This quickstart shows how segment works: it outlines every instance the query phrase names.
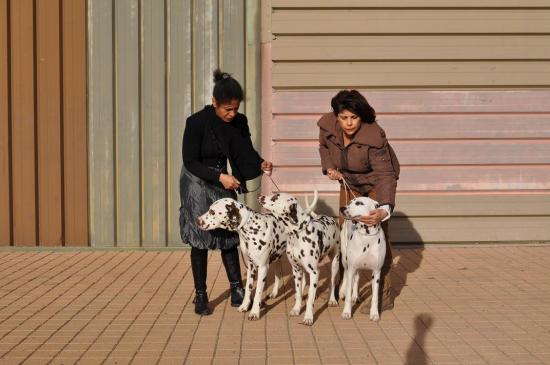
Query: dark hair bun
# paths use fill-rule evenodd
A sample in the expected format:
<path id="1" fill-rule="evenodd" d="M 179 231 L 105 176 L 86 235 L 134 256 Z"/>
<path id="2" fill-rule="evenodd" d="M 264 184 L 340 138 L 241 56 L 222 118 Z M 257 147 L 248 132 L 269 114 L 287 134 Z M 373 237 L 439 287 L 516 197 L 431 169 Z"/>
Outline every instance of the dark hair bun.
<path id="1" fill-rule="evenodd" d="M 222 72 L 220 69 L 216 69 L 213 74 L 214 84 L 213 95 L 217 102 L 222 103 L 231 102 L 229 101 L 234 100 L 243 101 L 243 91 L 241 85 L 230 74 L 226 72 Z"/>
<path id="2" fill-rule="evenodd" d="M 213 74 L 213 79 L 214 83 L 217 83 L 221 81 L 226 79 L 231 78 L 231 75 L 229 73 L 223 72 L 220 69 L 216 69 Z"/>

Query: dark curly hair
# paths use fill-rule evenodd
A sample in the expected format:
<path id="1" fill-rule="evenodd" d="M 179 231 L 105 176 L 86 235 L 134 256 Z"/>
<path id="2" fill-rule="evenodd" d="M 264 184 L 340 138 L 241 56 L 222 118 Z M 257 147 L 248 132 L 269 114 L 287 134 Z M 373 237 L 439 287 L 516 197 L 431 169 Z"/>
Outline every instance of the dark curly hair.
<path id="1" fill-rule="evenodd" d="M 243 90 L 241 86 L 238 81 L 233 78 L 229 73 L 223 72 L 219 69 L 215 69 L 213 76 L 215 85 L 214 84 L 213 95 L 217 102 L 222 103 L 231 102 L 229 101 L 234 100 L 243 101 Z"/>
<path id="2" fill-rule="evenodd" d="M 356 90 L 341 90 L 331 99 L 331 106 L 336 117 L 342 110 L 347 110 L 357 115 L 361 118 L 361 121 L 369 124 L 376 121 L 376 114 L 374 109 L 372 108 L 363 95 Z"/>

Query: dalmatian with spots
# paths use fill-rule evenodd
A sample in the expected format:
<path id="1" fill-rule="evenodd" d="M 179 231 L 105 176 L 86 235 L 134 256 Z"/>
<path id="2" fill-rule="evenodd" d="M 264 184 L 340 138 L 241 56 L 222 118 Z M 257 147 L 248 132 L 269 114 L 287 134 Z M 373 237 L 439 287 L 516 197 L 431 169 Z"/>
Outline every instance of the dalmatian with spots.
<path id="1" fill-rule="evenodd" d="M 250 299 L 254 278 L 258 275 L 256 290 L 251 311 L 248 316 L 248 320 L 256 320 L 260 318 L 260 307 L 268 270 L 270 264 L 278 260 L 286 250 L 288 236 L 282 224 L 272 214 L 261 214 L 252 210 L 243 204 L 231 198 L 224 198 L 214 202 L 207 212 L 197 218 L 197 225 L 204 230 L 209 230 L 220 228 L 237 232 L 240 240 L 240 247 L 243 254 L 247 270 L 247 274 L 244 298 L 242 305 L 237 309 L 244 313 L 250 306 Z M 275 273 L 275 281 L 273 289 L 269 297 L 273 298 L 277 296 L 280 278 Z"/>
<path id="2" fill-rule="evenodd" d="M 317 191 L 315 191 L 314 202 L 303 210 L 297 199 L 292 195 L 285 193 L 278 193 L 258 198 L 260 205 L 275 215 L 283 224 L 289 236 L 286 252 L 293 271 L 295 286 L 295 304 L 291 311 L 289 316 L 296 316 L 300 314 L 302 303 L 302 295 L 305 284 L 303 279 L 305 278 L 304 271 L 309 274 L 309 288 L 303 324 L 313 325 L 313 309 L 319 277 L 319 269 L 320 263 L 325 256 L 329 255 L 331 262 L 331 282 L 329 306 L 338 306 L 335 294 L 335 278 L 339 269 L 339 255 L 340 249 L 339 241 L 340 237 L 338 225 L 334 219 L 330 217 L 313 213 L 312 210 L 317 201 Z"/>
<path id="3" fill-rule="evenodd" d="M 345 303 L 341 318 L 348 319 L 352 318 L 352 305 L 357 302 L 358 294 L 359 270 L 367 269 L 372 271 L 372 295 L 370 313 L 370 320 L 379 321 L 378 303 L 379 299 L 379 286 L 381 271 L 386 253 L 386 245 L 384 233 L 379 224 L 370 226 L 355 220 L 354 217 L 368 215 L 370 211 L 377 209 L 380 205 L 370 197 L 358 197 L 350 201 L 347 207 L 340 208 L 345 220 L 341 232 L 341 250 L 344 273 L 340 289 L 340 297 L 345 297 Z"/>

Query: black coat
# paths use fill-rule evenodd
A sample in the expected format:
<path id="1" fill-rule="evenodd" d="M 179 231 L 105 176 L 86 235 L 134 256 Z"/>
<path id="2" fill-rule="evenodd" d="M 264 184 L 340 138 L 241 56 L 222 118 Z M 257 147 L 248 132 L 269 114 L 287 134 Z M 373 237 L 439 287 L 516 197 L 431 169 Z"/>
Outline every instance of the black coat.
<path id="1" fill-rule="evenodd" d="M 229 160 L 233 175 L 240 182 L 242 192 L 246 192 L 246 181 L 262 175 L 261 164 L 263 160 L 253 147 L 250 137 L 250 133 L 246 116 L 238 113 L 230 123 L 225 122 L 217 116 L 213 107 L 209 105 L 202 110 L 190 116 L 187 120 L 183 139 L 182 152 L 185 168 L 193 174 L 210 183 L 220 186 L 219 177 L 222 171 L 226 171 L 225 160 Z"/>

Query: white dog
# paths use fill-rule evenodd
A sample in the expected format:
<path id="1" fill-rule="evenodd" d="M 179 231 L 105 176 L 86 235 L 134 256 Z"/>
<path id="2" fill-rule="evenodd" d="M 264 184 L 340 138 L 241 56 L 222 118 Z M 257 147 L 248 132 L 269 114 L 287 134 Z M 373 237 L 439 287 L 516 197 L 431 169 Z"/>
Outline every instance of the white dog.
<path id="1" fill-rule="evenodd" d="M 350 201 L 347 207 L 340 209 L 345 219 L 341 233 L 341 250 L 344 273 L 340 289 L 340 297 L 345 296 L 345 303 L 342 318 L 351 319 L 352 304 L 358 300 L 358 287 L 359 277 L 358 270 L 367 269 L 372 270 L 372 296 L 370 314 L 370 320 L 379 321 L 379 313 L 378 309 L 380 276 L 386 252 L 386 245 L 384 233 L 379 224 L 372 226 L 353 220 L 354 217 L 368 215 L 370 211 L 377 209 L 380 205 L 375 201 L 367 197 L 359 197 Z"/>
<path id="2" fill-rule="evenodd" d="M 269 265 L 280 258 L 286 250 L 288 236 L 283 226 L 273 215 L 257 213 L 238 201 L 230 198 L 223 198 L 213 203 L 207 212 L 197 218 L 197 224 L 201 229 L 210 230 L 220 228 L 238 232 L 240 241 L 240 248 L 246 262 L 247 276 L 243 304 L 237 309 L 243 313 L 249 309 L 251 292 L 256 271 L 258 272 L 258 277 L 254 299 L 251 311 L 248 317 L 252 321 L 260 318 L 260 307 Z M 277 296 L 279 285 L 279 277 L 275 273 L 275 283 L 270 297 L 273 298 Z"/>
<path id="3" fill-rule="evenodd" d="M 309 291 L 303 323 L 307 325 L 313 325 L 313 308 L 319 276 L 319 265 L 323 258 L 328 254 L 331 260 L 331 284 L 329 306 L 338 306 L 335 296 L 335 278 L 339 269 L 339 229 L 335 220 L 330 217 L 310 212 L 317 200 L 317 191 L 315 191 L 314 201 L 306 210 L 302 209 L 295 197 L 286 193 L 278 193 L 266 196 L 260 196 L 258 200 L 261 206 L 273 213 L 283 224 L 289 236 L 286 253 L 293 270 L 295 285 L 295 304 L 290 313 L 292 317 L 300 314 L 304 284 L 303 280 L 303 269 L 309 274 Z"/>

